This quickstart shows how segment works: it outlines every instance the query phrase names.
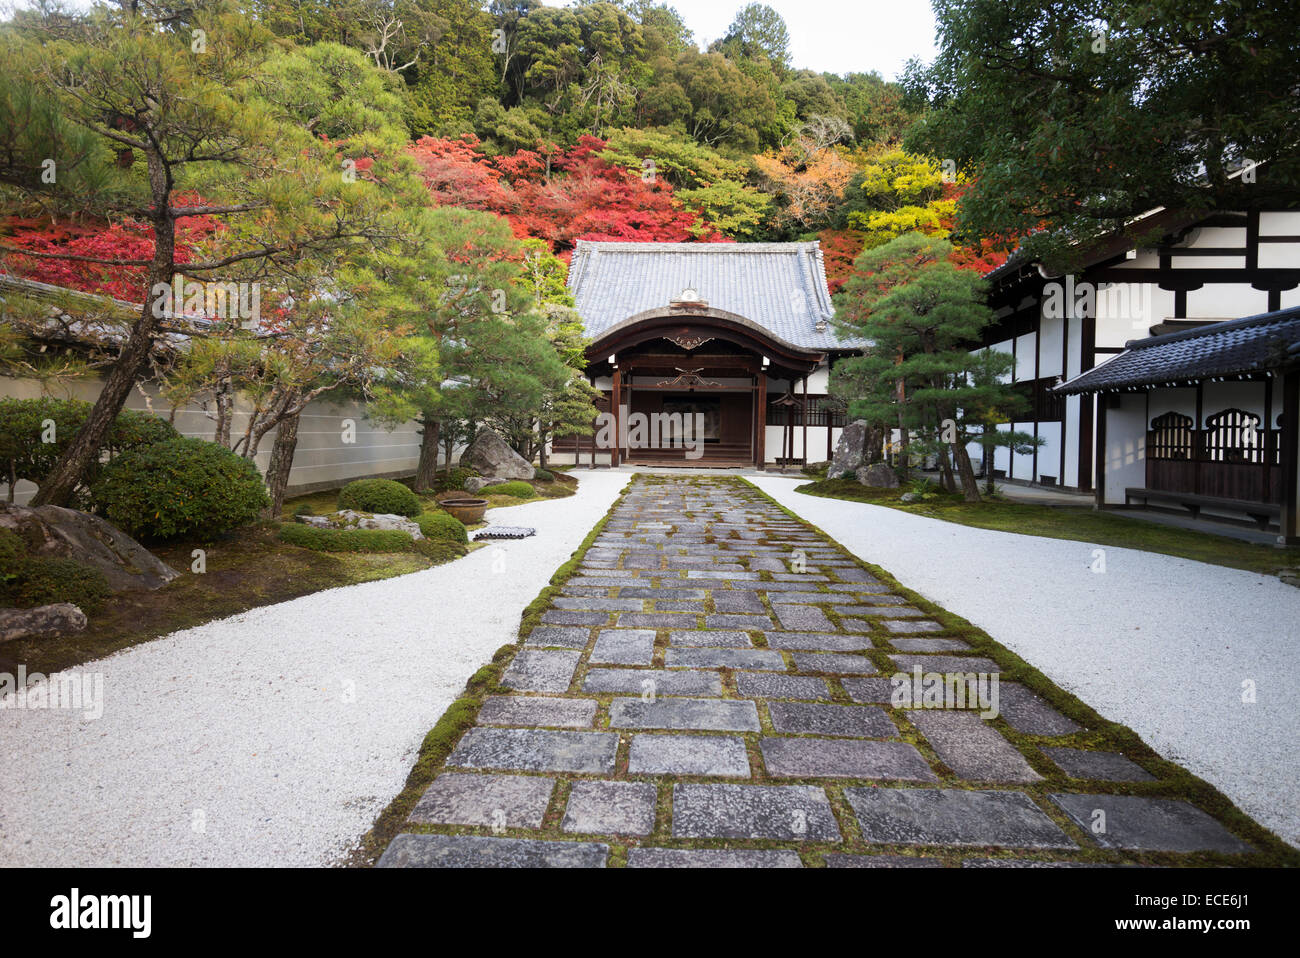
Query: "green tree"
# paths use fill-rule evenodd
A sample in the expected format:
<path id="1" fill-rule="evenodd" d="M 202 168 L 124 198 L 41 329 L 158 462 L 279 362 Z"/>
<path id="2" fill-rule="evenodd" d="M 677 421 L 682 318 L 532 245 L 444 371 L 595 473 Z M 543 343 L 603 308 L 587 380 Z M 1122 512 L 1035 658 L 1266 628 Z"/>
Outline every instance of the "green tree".
<path id="1" fill-rule="evenodd" d="M 142 0 L 121 11 L 97 8 L 85 17 L 29 17 L 17 25 L 24 43 L 14 52 L 67 123 L 91 133 L 128 170 L 122 194 L 107 197 L 74 193 L 62 185 L 31 181 L 29 156 L 14 163 L 0 157 L 0 182 L 10 187 L 0 202 L 11 210 L 38 191 L 59 211 L 70 208 L 141 217 L 153 228 L 153 255 L 146 259 L 84 258 L 101 265 L 145 268 L 138 314 L 86 422 L 36 496 L 37 504 L 67 503 L 103 444 L 108 431 L 148 360 L 158 328 L 167 313 L 163 296 L 177 271 L 176 224 L 190 217 L 210 217 L 223 224 L 207 255 L 183 264 L 187 277 L 254 283 L 269 268 L 287 274 L 345 247 L 369 245 L 387 233 L 385 193 L 372 184 L 348 178 L 335 149 L 268 102 L 266 64 L 280 53 L 266 31 L 225 2 L 197 3 L 180 11 Z M 41 122 L 22 135 L 35 142 L 46 128 Z M 60 161 L 54 142 L 43 155 Z"/>
<path id="2" fill-rule="evenodd" d="M 1152 228 L 1136 218 L 1156 207 L 1193 212 L 1288 206 L 1300 195 L 1300 116 L 1292 93 L 1300 84 L 1300 6 L 1256 0 L 1210 4 L 1197 0 L 949 0 L 936 4 L 941 50 L 932 66 L 911 65 L 905 80 L 911 97 L 933 108 L 905 139 L 910 150 L 950 158 L 979 177 L 962 203 L 958 227 L 962 236 L 1026 235 L 1025 247 L 1032 255 L 1063 257 L 1073 245 L 1118 230 L 1141 242 Z"/>
<path id="3" fill-rule="evenodd" d="M 836 299 L 838 325 L 873 344 L 862 356 L 842 360 L 834 369 L 832 391 L 848 401 L 850 416 L 865 419 L 877 428 L 896 428 L 917 438 L 904 448 L 903 467 L 909 455 L 936 453 L 946 488 L 954 491 L 959 480 L 966 501 L 979 501 L 980 494 L 966 447 L 980 436 L 998 411 L 1011 408 L 1015 401 L 1011 389 L 1000 381 L 1011 369 L 1009 355 L 971 350 L 994 315 L 984 303 L 983 282 L 974 273 L 956 268 L 948 259 L 953 247 L 943 239 L 908 233 L 883 246 L 862 252 L 842 293 Z"/>

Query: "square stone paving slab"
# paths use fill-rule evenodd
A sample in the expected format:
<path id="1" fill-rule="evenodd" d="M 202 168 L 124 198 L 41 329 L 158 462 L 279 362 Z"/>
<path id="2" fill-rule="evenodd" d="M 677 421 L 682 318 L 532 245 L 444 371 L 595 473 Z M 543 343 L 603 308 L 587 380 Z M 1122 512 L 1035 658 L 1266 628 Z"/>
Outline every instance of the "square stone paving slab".
<path id="1" fill-rule="evenodd" d="M 502 675 L 501 682 L 503 686 L 521 691 L 554 692 L 567 691 L 581 655 L 581 651 L 526 649 L 517 651 L 510 665 Z"/>
<path id="2" fill-rule="evenodd" d="M 446 761 L 447 766 L 527 771 L 582 772 L 598 774 L 612 773 L 619 740 L 618 733 L 558 731 L 535 729 L 489 728 L 475 727 L 468 730 Z"/>
<path id="3" fill-rule="evenodd" d="M 806 632 L 765 632 L 764 636 L 770 648 L 786 650 L 845 651 L 858 651 L 871 649 L 875 646 L 869 636 L 861 635 L 846 635 L 830 633 Z"/>
<path id="4" fill-rule="evenodd" d="M 605 867 L 609 852 L 609 845 L 583 842 L 549 841 L 462 835 L 399 834 L 391 843 L 379 860 L 376 867 L 495 868 L 574 868 Z"/>
<path id="5" fill-rule="evenodd" d="M 819 608 L 813 605 L 782 605 L 775 606 L 775 613 L 783 629 L 790 631 L 823 632 L 834 631 L 834 625 Z"/>
<path id="6" fill-rule="evenodd" d="M 763 868 L 797 868 L 803 865 L 797 852 L 786 849 L 680 849 L 635 847 L 628 850 L 627 868 L 717 868 L 740 869 Z"/>
<path id="7" fill-rule="evenodd" d="M 642 665 L 652 664 L 656 632 L 652 630 L 616 629 L 607 629 L 599 632 L 588 662 L 595 664 Z"/>
<path id="8" fill-rule="evenodd" d="M 828 868 L 928 868 L 945 867 L 945 863 L 940 859 L 915 857 L 896 855 L 861 855 L 842 853 L 828 853 L 825 857 L 825 863 Z"/>
<path id="9" fill-rule="evenodd" d="M 592 668 L 585 676 L 583 686 L 585 692 L 623 692 L 652 693 L 657 696 L 688 695 L 720 695 L 722 690 L 719 673 L 706 671 L 673 671 L 658 669 L 608 669 Z"/>
<path id="10" fill-rule="evenodd" d="M 891 703 L 893 688 L 891 680 L 887 678 L 843 678 L 840 682 L 853 701 L 864 703 Z"/>
<path id="11" fill-rule="evenodd" d="M 812 653 L 796 652 L 792 656 L 797 670 L 801 672 L 840 674 L 875 674 L 877 670 L 868 658 L 859 655 L 830 653 Z"/>
<path id="12" fill-rule="evenodd" d="M 650 783 L 580 780 L 573 783 L 561 827 L 565 832 L 610 835 L 619 834 L 644 835 L 653 832 L 658 789 Z"/>
<path id="13" fill-rule="evenodd" d="M 1120 753 L 1045 746 L 1041 750 L 1071 778 L 1111 781 L 1154 781 L 1156 777 Z"/>
<path id="14" fill-rule="evenodd" d="M 736 672 L 735 677 L 739 695 L 750 697 L 782 699 L 830 699 L 830 693 L 825 679 L 815 677 L 795 676 L 770 673 Z"/>
<path id="15" fill-rule="evenodd" d="M 753 642 L 746 632 L 731 630 L 683 630 L 670 632 L 669 640 L 671 645 L 691 647 L 743 648 L 753 648 Z"/>
<path id="16" fill-rule="evenodd" d="M 785 671 L 786 665 L 785 660 L 778 651 L 754 649 L 707 648 L 671 648 L 666 651 L 664 663 L 667 668 L 685 668 L 692 667 L 702 669 L 722 668 Z"/>
<path id="17" fill-rule="evenodd" d="M 1019 683 L 1000 683 L 999 696 L 999 709 L 1002 716 L 1011 727 L 1022 733 L 1047 736 L 1065 736 L 1081 730 L 1082 726 L 1061 714 Z"/>
<path id="18" fill-rule="evenodd" d="M 852 706 L 779 702 L 769 704 L 769 712 L 773 727 L 777 732 L 789 734 L 808 734 L 850 737 L 881 738 L 898 738 L 898 729 L 882 710 L 868 706 Z"/>
<path id="19" fill-rule="evenodd" d="M 878 779 L 932 782 L 938 779 L 914 746 L 902 742 L 856 741 L 840 739 L 794 738 L 764 738 L 760 743 L 765 765 L 770 776 L 778 778 L 833 778 Z"/>
<path id="20" fill-rule="evenodd" d="M 889 657 L 901 671 L 911 672 L 915 666 L 919 666 L 923 672 L 954 673 L 964 673 L 975 672 L 990 673 L 1001 672 L 1001 668 L 989 658 L 979 656 L 892 654 Z"/>
<path id="21" fill-rule="evenodd" d="M 821 788 L 801 785 L 783 786 L 680 784 L 673 787 L 673 836 L 684 838 L 737 838 L 839 842 L 842 838 L 827 796 Z"/>
<path id="22" fill-rule="evenodd" d="M 518 775 L 502 775 L 444 772 L 430 784 L 410 814 L 409 820 L 414 823 L 431 824 L 494 826 L 502 828 L 540 828 L 555 784 L 554 778 Z"/>
<path id="23" fill-rule="evenodd" d="M 584 649 L 590 640 L 590 631 L 589 627 L 538 626 L 531 631 L 525 640 L 525 646 L 551 646 L 572 649 Z"/>
<path id="24" fill-rule="evenodd" d="M 692 775 L 747 778 L 752 774 L 744 741 L 734 736 L 635 735 L 630 746 L 628 774 Z"/>
<path id="25" fill-rule="evenodd" d="M 512 695 L 512 696 L 488 696 L 479 711 L 476 721 L 478 725 L 578 728 L 590 728 L 594 720 L 598 703 L 591 699 L 550 698 Z"/>
<path id="26" fill-rule="evenodd" d="M 891 638 L 889 643 L 902 652 L 929 653 L 961 651 L 967 650 L 971 647 L 965 642 L 958 639 L 936 638 Z"/>
<path id="27" fill-rule="evenodd" d="M 1239 854 L 1253 851 L 1252 847 L 1235 836 L 1208 814 L 1185 801 L 1122 795 L 1068 794 L 1057 793 L 1050 796 L 1051 800 L 1103 847 L 1130 850 L 1185 852 L 1206 851 Z M 1104 831 L 1098 831 L 1097 825 L 1104 825 Z"/>
<path id="28" fill-rule="evenodd" d="M 950 789 L 904 788 L 847 788 L 845 795 L 857 818 L 865 841 L 877 844 L 911 844 L 965 847 L 974 846 L 995 846 L 1033 848 L 1077 848 L 1076 844 L 1024 793 L 1012 791 L 974 791 Z"/>
<path id="29" fill-rule="evenodd" d="M 617 698 L 610 705 L 610 728 L 634 728 L 721 731 L 759 731 L 760 727 L 755 703 L 747 700 L 664 698 L 650 703 L 636 698 Z"/>
<path id="30" fill-rule="evenodd" d="M 1033 782 L 1041 780 L 1042 776 L 1030 767 L 1024 756 L 994 728 L 990 726 L 973 711 L 910 709 L 903 714 L 919 729 L 941 760 L 963 779 L 990 782 Z"/>

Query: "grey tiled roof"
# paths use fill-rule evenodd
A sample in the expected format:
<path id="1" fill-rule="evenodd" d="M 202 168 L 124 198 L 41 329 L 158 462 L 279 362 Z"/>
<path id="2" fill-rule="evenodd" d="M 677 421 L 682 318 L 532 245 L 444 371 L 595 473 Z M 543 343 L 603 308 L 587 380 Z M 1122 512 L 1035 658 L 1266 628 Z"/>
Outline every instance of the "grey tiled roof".
<path id="1" fill-rule="evenodd" d="M 1127 343 L 1125 350 L 1106 362 L 1056 388 L 1055 392 L 1063 394 L 1092 393 L 1150 386 L 1173 385 L 1216 377 L 1238 376 L 1300 362 L 1300 306 L 1284 310 L 1208 325 L 1203 327 Z"/>
<path id="2" fill-rule="evenodd" d="M 767 330 L 773 337 L 795 346 L 815 350 L 858 349 L 866 345 L 861 339 L 841 340 L 835 331 L 822 254 L 818 242 L 766 243 L 631 243 L 579 241 L 573 255 L 568 283 L 589 336 L 595 338 L 627 318 L 650 309 L 666 307 L 690 287 L 711 307 L 740 315 Z M 819 319 L 827 321 L 826 332 L 818 332 L 815 327 Z"/>

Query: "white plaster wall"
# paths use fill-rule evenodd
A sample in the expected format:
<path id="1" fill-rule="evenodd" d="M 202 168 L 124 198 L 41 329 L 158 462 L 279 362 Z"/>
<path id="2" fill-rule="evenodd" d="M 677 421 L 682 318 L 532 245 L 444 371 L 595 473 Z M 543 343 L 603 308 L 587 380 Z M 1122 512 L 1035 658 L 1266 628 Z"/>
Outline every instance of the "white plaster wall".
<path id="1" fill-rule="evenodd" d="M 1145 416 L 1146 403 L 1144 394 L 1121 394 L 1119 408 L 1110 408 L 1103 410 L 1106 417 L 1106 444 L 1105 449 L 1106 503 L 1124 504 L 1124 488 L 1145 486 L 1145 443 L 1146 439 Z"/>

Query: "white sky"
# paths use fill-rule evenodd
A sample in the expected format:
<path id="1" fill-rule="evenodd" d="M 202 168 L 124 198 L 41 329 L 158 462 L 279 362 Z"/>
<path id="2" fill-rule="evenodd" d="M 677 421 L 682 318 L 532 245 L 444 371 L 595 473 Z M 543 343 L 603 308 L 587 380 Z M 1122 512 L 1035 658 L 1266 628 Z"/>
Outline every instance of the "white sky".
<path id="1" fill-rule="evenodd" d="M 795 67 L 842 74 L 852 72 L 878 72 L 886 79 L 895 79 L 908 59 L 915 55 L 928 62 L 936 55 L 934 18 L 929 0 L 764 0 L 784 17 L 791 37 L 792 62 Z M 748 0 L 662 0 L 680 12 L 701 48 L 721 37 L 737 12 L 746 4 Z M 23 0 L 0 0 L 0 10 L 14 4 L 26 6 Z M 68 0 L 71 6 L 85 9 L 90 0 Z M 544 0 L 550 5 L 567 5 L 567 0 Z"/>
<path id="2" fill-rule="evenodd" d="M 935 57 L 935 21 L 929 0 L 763 0 L 785 19 L 790 35 L 793 67 L 836 73 L 876 71 L 889 81 L 896 78 L 909 58 L 916 56 L 927 62 Z M 664 0 L 681 14 L 702 47 L 721 37 L 746 0 Z"/>

